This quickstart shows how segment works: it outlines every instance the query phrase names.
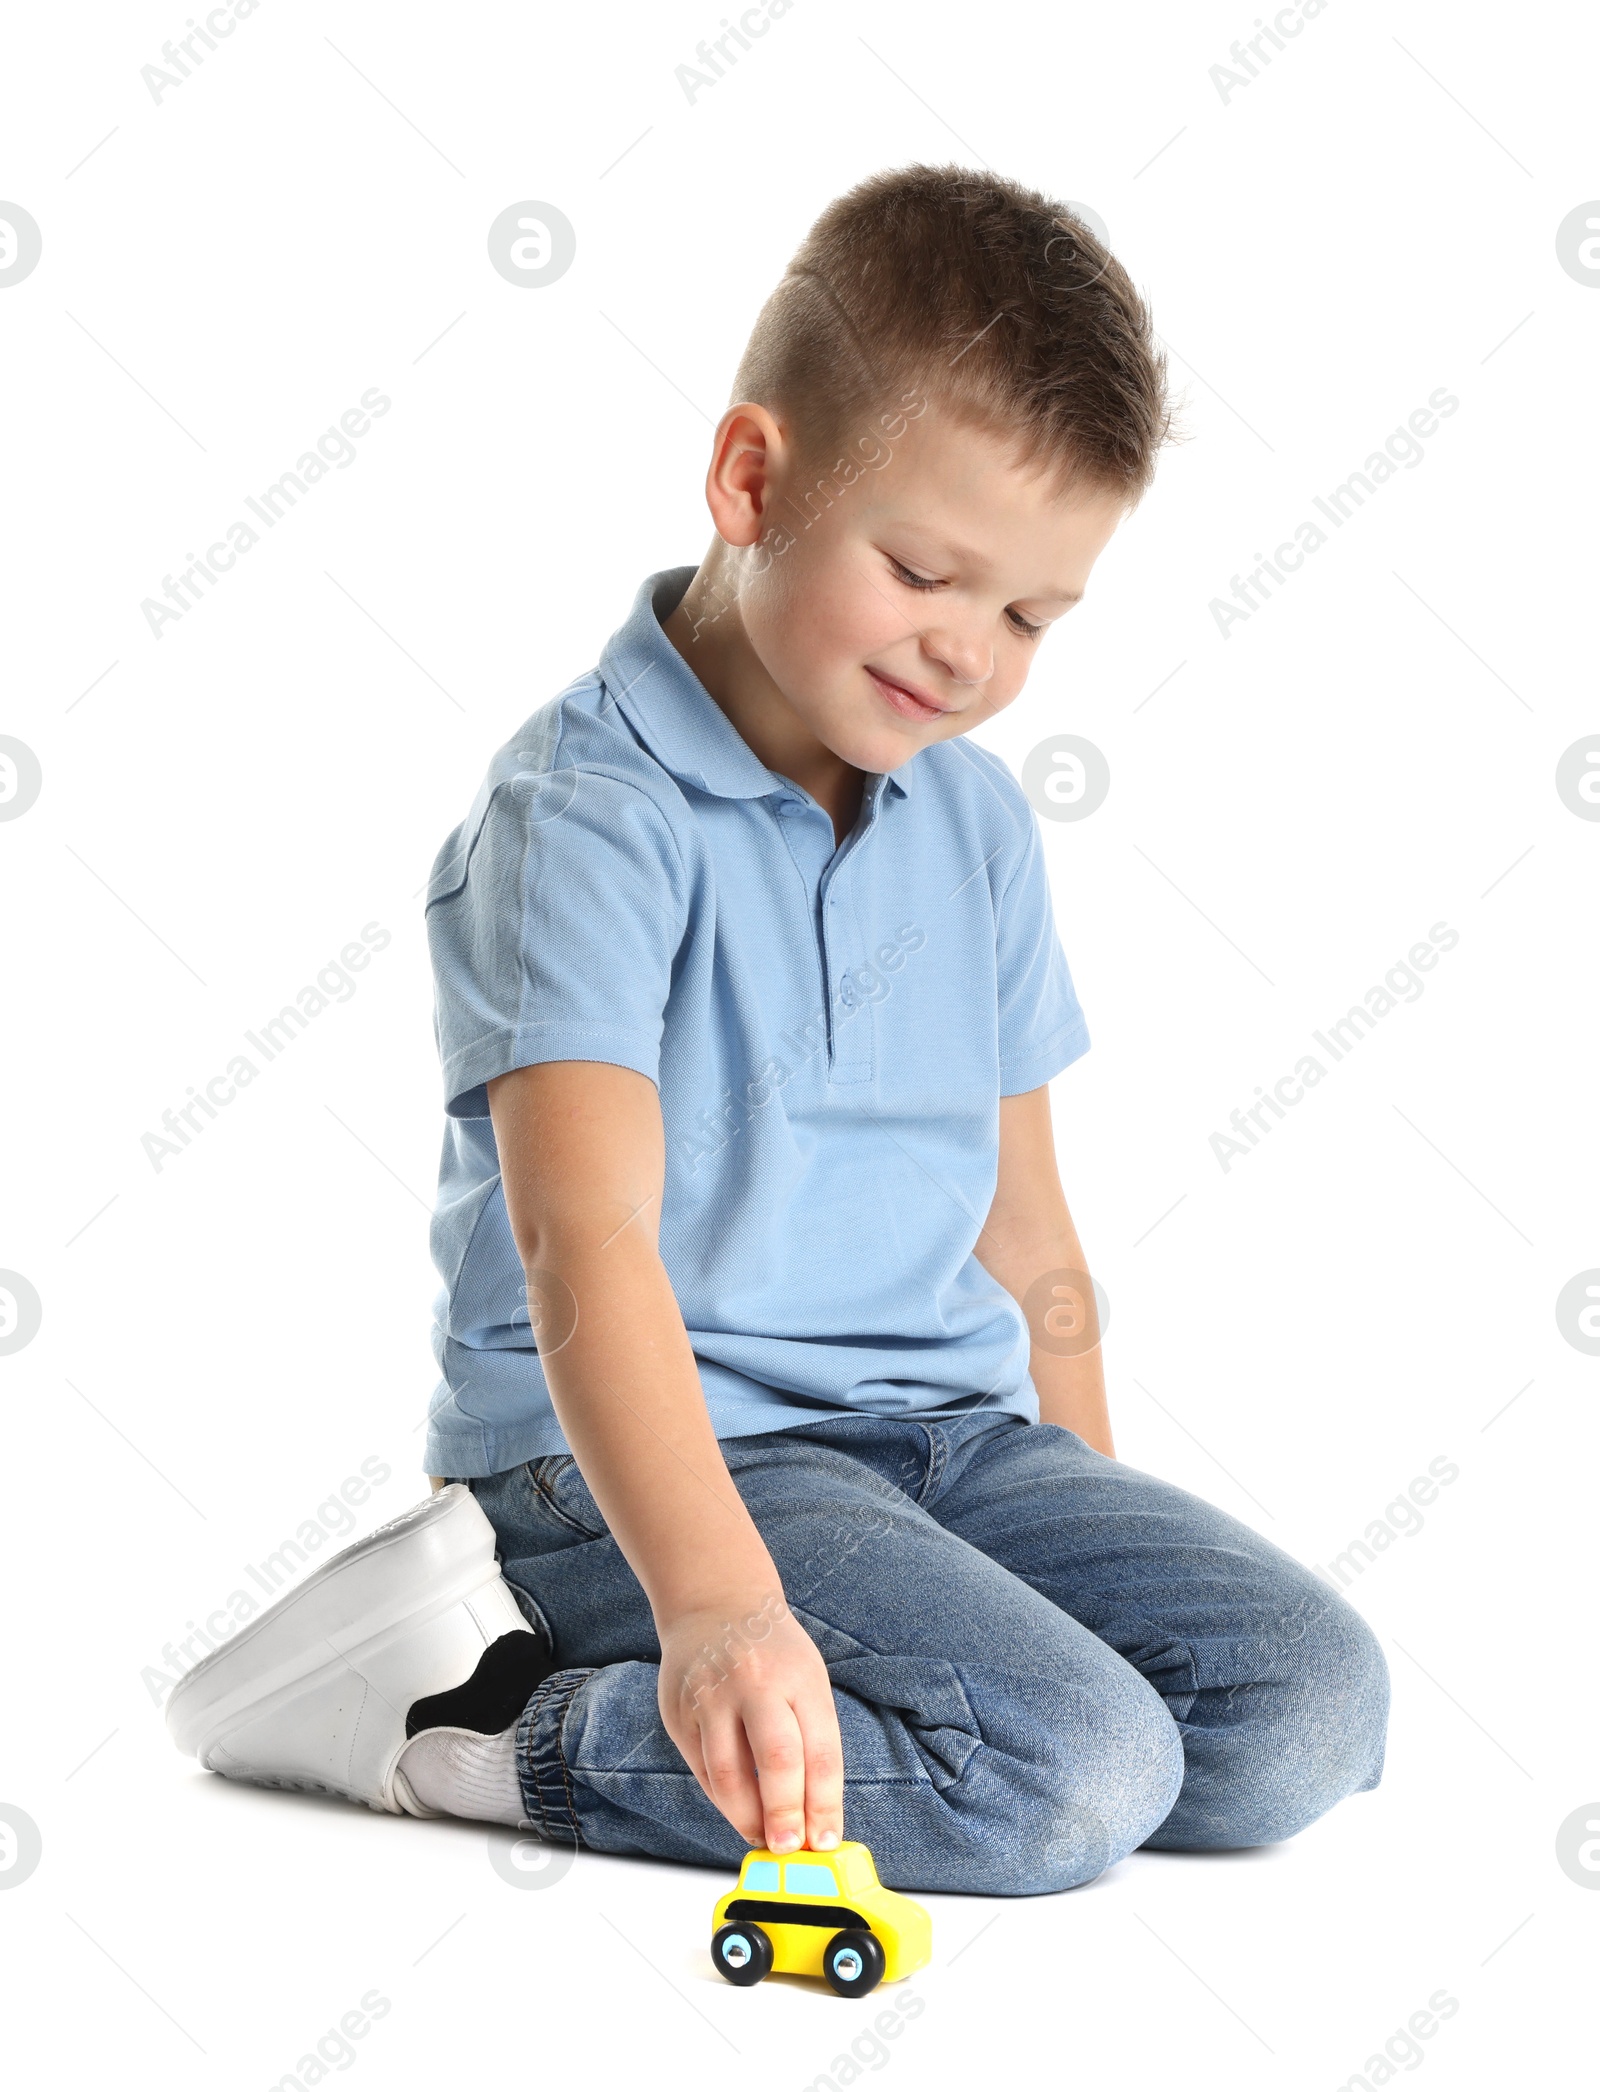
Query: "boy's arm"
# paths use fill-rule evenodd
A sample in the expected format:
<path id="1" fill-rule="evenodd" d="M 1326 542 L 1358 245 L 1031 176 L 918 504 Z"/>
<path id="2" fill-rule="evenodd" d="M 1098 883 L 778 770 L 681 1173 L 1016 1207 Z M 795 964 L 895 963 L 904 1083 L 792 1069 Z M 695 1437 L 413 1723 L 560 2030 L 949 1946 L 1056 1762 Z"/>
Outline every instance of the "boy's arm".
<path id="1" fill-rule="evenodd" d="M 995 1195 L 974 1254 L 1025 1310 L 1032 1338 L 1030 1372 L 1039 1396 L 1041 1420 L 1071 1429 L 1099 1452 L 1115 1457 L 1104 1384 L 1097 1309 L 1082 1250 L 1058 1178 L 1047 1085 L 1033 1091 L 1000 1098 L 999 1162 Z M 1029 1298 L 1038 1282 L 1051 1272 L 1064 1275 L 1062 1284 Z"/>
<path id="2" fill-rule="evenodd" d="M 568 1061 L 524 1067 L 490 1080 L 487 1091 L 511 1230 L 527 1276 L 530 1313 L 557 1418 L 586 1483 L 651 1605 L 661 1650 L 659 1702 L 664 1725 L 708 1796 L 743 1836 L 774 1849 L 835 1844 L 842 1834 L 842 1753 L 829 1678 L 816 1645 L 788 1612 L 775 1565 L 731 1479 L 711 1425 L 688 1336 L 657 1247 L 665 1143 L 657 1089 L 642 1073 L 608 1064 Z"/>

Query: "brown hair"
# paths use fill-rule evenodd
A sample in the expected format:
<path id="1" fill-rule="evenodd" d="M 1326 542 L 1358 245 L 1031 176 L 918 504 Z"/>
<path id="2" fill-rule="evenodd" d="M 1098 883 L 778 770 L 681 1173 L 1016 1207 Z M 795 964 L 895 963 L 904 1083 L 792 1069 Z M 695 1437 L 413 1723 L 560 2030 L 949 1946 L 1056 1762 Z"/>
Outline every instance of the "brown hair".
<path id="1" fill-rule="evenodd" d="M 1053 470 L 1063 488 L 1076 481 L 1139 499 L 1152 481 L 1159 448 L 1177 435 L 1167 393 L 1166 358 L 1154 344 L 1150 314 L 1121 265 L 1068 207 L 1006 178 L 949 164 L 909 166 L 875 173 L 829 205 L 816 220 L 757 318 L 728 402 L 755 401 L 791 423 L 800 453 L 819 462 L 903 393 L 929 397 L 941 409 L 1010 437 L 1019 466 Z"/>

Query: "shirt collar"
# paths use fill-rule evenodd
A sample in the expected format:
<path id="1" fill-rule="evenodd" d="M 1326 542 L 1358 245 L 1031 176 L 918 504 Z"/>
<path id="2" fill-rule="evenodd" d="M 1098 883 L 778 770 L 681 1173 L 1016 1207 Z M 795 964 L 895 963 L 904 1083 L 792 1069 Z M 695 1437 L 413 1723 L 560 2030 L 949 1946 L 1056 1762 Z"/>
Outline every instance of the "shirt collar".
<path id="1" fill-rule="evenodd" d="M 755 798 L 789 788 L 788 783 L 760 761 L 666 635 L 661 623 L 680 602 L 697 569 L 684 565 L 650 574 L 638 587 L 630 613 L 602 650 L 599 666 L 608 693 L 650 751 L 674 775 L 721 798 Z M 886 776 L 885 789 L 908 797 L 914 759 Z"/>

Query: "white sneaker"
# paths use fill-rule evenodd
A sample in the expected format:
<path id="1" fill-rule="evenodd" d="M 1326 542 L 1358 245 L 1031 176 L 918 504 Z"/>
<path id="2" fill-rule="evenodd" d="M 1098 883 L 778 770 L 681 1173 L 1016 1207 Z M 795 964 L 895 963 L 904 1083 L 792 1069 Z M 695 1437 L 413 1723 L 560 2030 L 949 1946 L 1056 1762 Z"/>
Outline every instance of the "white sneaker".
<path id="1" fill-rule="evenodd" d="M 452 1726 L 481 1733 L 502 1730 L 517 1718 L 536 1684 L 554 1668 L 548 1638 L 530 1627 L 495 1561 L 495 1531 L 468 1487 L 451 1485 L 337 1554 L 184 1676 L 166 1701 L 166 1722 L 177 1746 L 220 1775 L 261 1785 L 329 1793 L 387 1813 L 434 1816 L 412 1793 L 396 1763 L 410 1738 L 425 1728 Z"/>

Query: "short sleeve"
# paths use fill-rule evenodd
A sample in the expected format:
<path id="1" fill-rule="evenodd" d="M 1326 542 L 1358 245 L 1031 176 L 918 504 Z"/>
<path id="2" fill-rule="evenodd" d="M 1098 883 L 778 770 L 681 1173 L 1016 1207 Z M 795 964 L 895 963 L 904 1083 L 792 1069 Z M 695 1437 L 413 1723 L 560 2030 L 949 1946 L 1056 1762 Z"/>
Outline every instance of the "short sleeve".
<path id="1" fill-rule="evenodd" d="M 599 1061 L 630 1068 L 656 1081 L 672 964 L 688 918 L 682 858 L 665 815 L 643 790 L 603 773 L 573 768 L 490 779 L 468 819 L 447 841 L 434 869 L 426 915 L 435 990 L 435 1025 L 447 1114 L 457 1118 L 487 1117 L 486 1081 L 517 1067 L 558 1060 Z"/>
<path id="2" fill-rule="evenodd" d="M 1000 1088 L 1001 1095 L 1021 1094 L 1043 1085 L 1088 1050 L 1090 1039 L 1065 956 L 1057 936 L 1037 818 L 1029 806 L 1023 853 L 1000 900 L 997 923 L 997 964 Z"/>

